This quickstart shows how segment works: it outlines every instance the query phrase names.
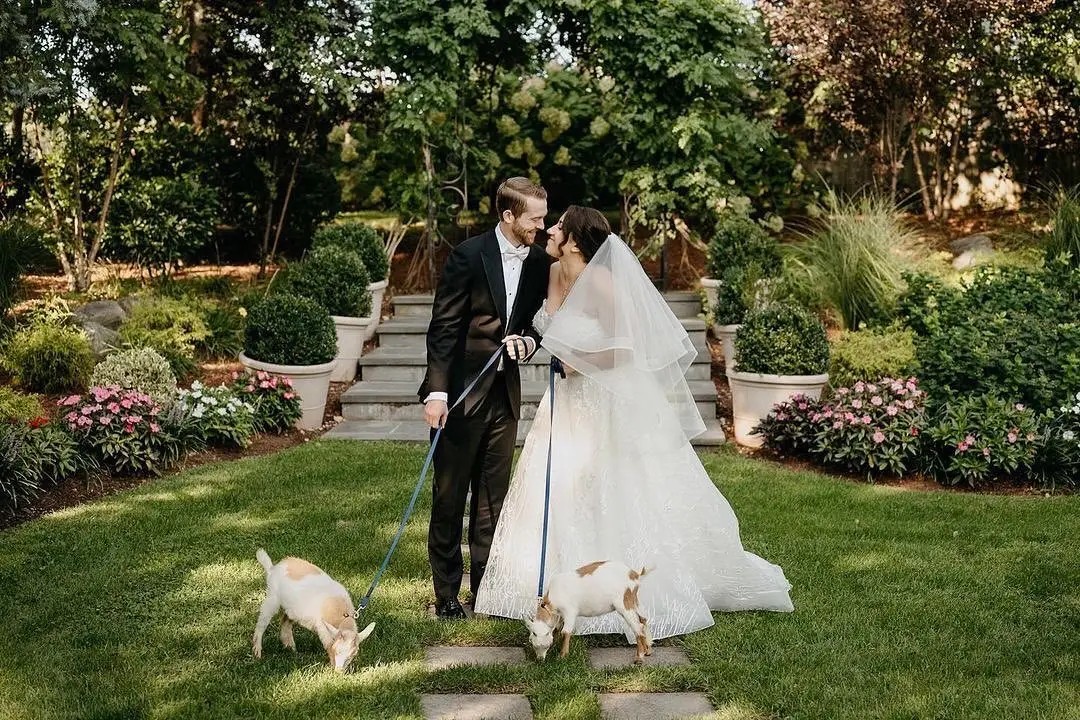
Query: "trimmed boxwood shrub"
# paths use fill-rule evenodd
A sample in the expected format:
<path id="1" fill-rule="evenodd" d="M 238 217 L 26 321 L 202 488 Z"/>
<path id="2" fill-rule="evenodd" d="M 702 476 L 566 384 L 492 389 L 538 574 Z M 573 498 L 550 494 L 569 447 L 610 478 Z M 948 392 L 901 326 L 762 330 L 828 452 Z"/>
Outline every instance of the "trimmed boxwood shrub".
<path id="1" fill-rule="evenodd" d="M 293 294 L 315 300 L 332 315 L 351 317 L 365 317 L 371 314 L 372 300 L 368 286 L 370 282 L 368 273 L 359 255 L 352 251 L 336 246 L 326 246 L 312 251 L 304 261 L 289 269 L 287 276 L 287 290 Z"/>
<path id="2" fill-rule="evenodd" d="M 313 300 L 286 293 L 269 296 L 256 304 L 249 310 L 245 331 L 245 354 L 252 359 L 268 363 L 287 365 L 317 365 L 329 362 L 335 358 L 337 351 L 335 326 L 329 312 Z"/>
<path id="3" fill-rule="evenodd" d="M 815 375 L 828 371 L 829 349 L 825 329 L 820 320 L 804 309 L 790 305 L 776 304 L 749 313 L 745 321 L 736 333 L 735 342 L 737 360 L 735 370 L 741 372 L 787 375 Z"/>
<path id="4" fill-rule="evenodd" d="M 361 257 L 372 283 L 385 279 L 389 272 L 389 263 L 382 239 L 374 228 L 362 222 L 342 222 L 322 226 L 315 232 L 312 248 L 317 249 L 328 246 L 336 246 L 355 252 Z"/>

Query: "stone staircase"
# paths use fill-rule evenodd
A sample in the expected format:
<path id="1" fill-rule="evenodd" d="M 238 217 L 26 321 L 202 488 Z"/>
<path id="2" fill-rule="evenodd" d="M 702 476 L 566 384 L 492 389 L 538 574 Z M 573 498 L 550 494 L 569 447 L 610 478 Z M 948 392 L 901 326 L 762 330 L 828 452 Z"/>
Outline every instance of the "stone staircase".
<path id="1" fill-rule="evenodd" d="M 342 414 L 345 420 L 327 433 L 325 437 L 371 440 L 427 441 L 429 436 L 417 395 L 426 367 L 425 342 L 433 298 L 429 294 L 394 297 L 394 318 L 380 324 L 377 332 L 379 347 L 359 359 L 358 381 L 341 396 Z M 707 430 L 692 441 L 697 446 L 720 445 L 724 440 L 724 434 L 716 414 L 716 390 L 711 378 L 711 358 L 706 342 L 706 324 L 699 318 L 700 304 L 697 294 L 689 292 L 672 292 L 665 295 L 670 307 L 681 320 L 698 351 L 698 356 L 687 372 L 687 379 Z M 522 443 L 540 400 L 547 387 L 549 354 L 542 348 L 530 361 L 521 367 L 522 395 L 522 421 L 519 425 L 518 444 Z"/>

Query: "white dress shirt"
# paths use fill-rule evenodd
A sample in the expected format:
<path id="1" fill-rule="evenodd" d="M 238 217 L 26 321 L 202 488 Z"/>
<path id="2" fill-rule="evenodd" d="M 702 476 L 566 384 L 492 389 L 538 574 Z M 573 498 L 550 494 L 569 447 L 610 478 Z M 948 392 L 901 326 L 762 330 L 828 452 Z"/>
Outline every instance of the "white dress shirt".
<path id="1" fill-rule="evenodd" d="M 525 245 L 513 245 L 503 232 L 500 225 L 496 225 L 495 232 L 500 251 L 505 292 L 507 321 L 512 317 L 524 260 L 529 251 L 529 247 Z M 433 391 L 425 398 L 425 403 L 432 400 L 441 400 L 448 403 L 448 394 L 444 392 Z M 527 353 L 531 355 L 535 349 L 535 342 L 532 338 L 524 337 L 527 349 Z M 497 369 L 500 372 L 504 367 L 504 359 L 500 358 Z"/>

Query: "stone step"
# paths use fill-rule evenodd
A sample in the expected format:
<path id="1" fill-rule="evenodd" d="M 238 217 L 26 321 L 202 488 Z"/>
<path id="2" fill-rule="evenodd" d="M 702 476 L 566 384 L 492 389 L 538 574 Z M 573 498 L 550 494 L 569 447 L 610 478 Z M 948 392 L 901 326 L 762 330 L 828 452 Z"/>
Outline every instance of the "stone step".
<path id="1" fill-rule="evenodd" d="M 676 317 L 685 319 L 697 318 L 702 311 L 700 295 L 695 291 L 669 291 L 662 294 Z M 425 317 L 430 318 L 434 295 L 404 295 L 393 297 L 394 316 L 399 318 L 408 317 Z"/>
<path id="2" fill-rule="evenodd" d="M 327 439 L 350 439 L 368 441 L 393 441 L 430 443 L 430 430 L 424 422 L 419 420 L 347 420 L 338 424 L 324 435 Z M 708 416 L 705 420 L 706 430 L 690 442 L 696 447 L 714 447 L 724 444 L 725 436 L 718 418 Z M 522 445 L 531 425 L 531 421 L 525 420 L 518 424 L 517 445 Z"/>
<path id="3" fill-rule="evenodd" d="M 427 361 L 424 353 L 400 348 L 379 348 L 358 359 L 359 369 L 358 380 L 367 381 L 413 383 L 415 389 L 419 387 L 426 371 Z M 548 369 L 551 356 L 542 348 L 527 362 L 520 366 L 521 382 L 546 382 L 548 378 Z M 687 380 L 709 380 L 711 376 L 711 357 L 706 353 L 700 352 L 692 365 L 687 369 L 686 376 Z"/>
<path id="4" fill-rule="evenodd" d="M 430 671 L 435 671 L 460 666 L 517 665 L 524 664 L 527 660 L 525 650 L 521 647 L 491 646 L 434 646 L 425 648 L 425 668 Z"/>
<path id="5" fill-rule="evenodd" d="M 533 717 L 531 707 L 527 698 L 519 694 L 499 694 L 493 695 L 471 694 L 425 694 L 420 697 L 422 710 L 425 720 L 529 720 Z"/>
<path id="6" fill-rule="evenodd" d="M 422 412 L 416 392 L 417 382 L 375 381 L 365 380 L 352 386 L 341 396 L 342 414 L 347 420 L 419 420 Z M 695 380 L 687 383 L 703 417 L 715 416 L 716 394 L 715 386 L 711 380 Z M 547 380 L 541 382 L 531 381 L 522 384 L 521 409 L 521 419 L 529 420 L 533 418 L 539 403 L 548 388 Z"/>
<path id="7" fill-rule="evenodd" d="M 679 693 L 604 693 L 599 695 L 600 715 L 603 720 L 674 720 L 711 715 L 715 710 L 704 693 L 677 692 Z"/>

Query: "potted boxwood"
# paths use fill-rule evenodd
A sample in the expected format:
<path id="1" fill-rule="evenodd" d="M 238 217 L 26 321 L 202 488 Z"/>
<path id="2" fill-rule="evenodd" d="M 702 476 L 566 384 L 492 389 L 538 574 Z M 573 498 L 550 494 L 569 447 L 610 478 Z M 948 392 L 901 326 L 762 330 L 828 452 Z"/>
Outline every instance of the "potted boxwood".
<path id="1" fill-rule="evenodd" d="M 798 393 L 817 400 L 828 380 L 827 372 L 829 352 L 825 329 L 821 321 L 803 308 L 784 304 L 774 304 L 760 309 L 750 311 L 735 337 L 736 364 L 727 373 L 732 396 L 735 442 L 751 447 L 761 447 L 763 439 L 751 433 L 776 403 L 787 401 Z"/>
<path id="2" fill-rule="evenodd" d="M 372 313 L 372 298 L 368 290 L 369 278 L 366 268 L 358 254 L 339 246 L 330 245 L 313 249 L 303 262 L 289 269 L 285 286 L 294 294 L 312 299 L 326 309 L 332 317 L 336 329 L 338 361 L 330 380 L 338 382 L 351 382 L 356 375 L 358 359 L 361 355 Z"/>
<path id="3" fill-rule="evenodd" d="M 321 427 L 332 370 L 334 370 L 337 344 L 334 323 L 328 311 L 313 300 L 286 293 L 272 294 L 249 308 L 245 330 L 245 349 L 240 355 L 241 363 L 252 370 L 261 370 L 290 377 L 295 391 L 300 397 L 303 414 L 296 426 L 306 429 L 315 429 Z"/>
<path id="4" fill-rule="evenodd" d="M 370 280 L 368 288 L 372 298 L 372 319 L 366 328 L 365 339 L 373 337 L 381 319 L 382 303 L 388 283 L 390 264 L 384 244 L 378 233 L 370 226 L 360 222 L 351 221 L 331 224 L 321 227 L 316 232 L 312 248 L 334 245 L 355 252 L 359 255 L 367 270 Z"/>
<path id="5" fill-rule="evenodd" d="M 716 331 L 715 316 L 720 300 L 719 295 L 725 274 L 736 269 L 744 269 L 753 264 L 759 268 L 761 276 L 773 276 L 779 271 L 781 260 L 775 241 L 760 224 L 741 213 L 730 213 L 723 216 L 717 221 L 707 254 L 707 276 L 699 279 L 706 298 L 706 318 Z"/>

